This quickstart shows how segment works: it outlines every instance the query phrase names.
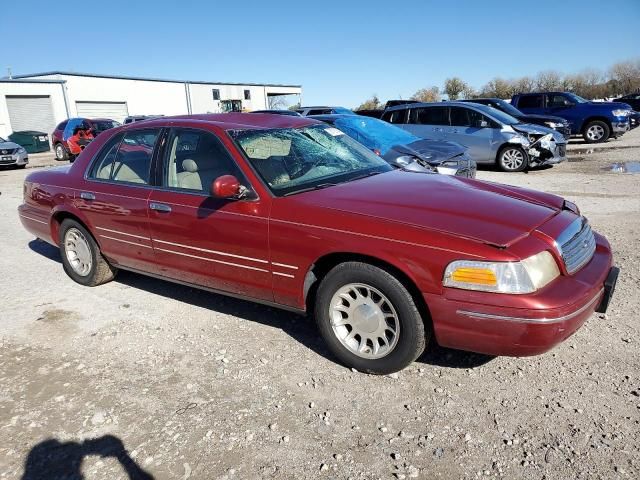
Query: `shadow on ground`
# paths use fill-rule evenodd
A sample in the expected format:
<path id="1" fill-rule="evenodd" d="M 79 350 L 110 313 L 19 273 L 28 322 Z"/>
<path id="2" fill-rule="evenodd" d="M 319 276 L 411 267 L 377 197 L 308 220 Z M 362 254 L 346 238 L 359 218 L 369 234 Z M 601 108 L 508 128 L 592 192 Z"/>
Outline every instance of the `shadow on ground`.
<path id="1" fill-rule="evenodd" d="M 319 355 L 332 361 L 336 361 L 327 349 L 316 328 L 312 318 L 283 310 L 266 306 L 249 301 L 212 293 L 143 275 L 121 270 L 113 281 L 177 301 L 280 329 L 296 340 Z M 456 368 L 472 368 L 481 366 L 493 359 L 494 357 L 440 347 L 432 341 L 423 355 L 419 358 L 418 362 L 441 367 Z M 61 263 L 60 252 L 57 248 L 41 240 L 33 240 L 28 244 L 30 249 L 48 259 Z"/>
<path id="2" fill-rule="evenodd" d="M 83 474 L 81 469 L 84 458 L 90 456 L 98 456 L 102 458 L 113 458 L 117 460 L 130 480 L 154 480 L 153 476 L 140 467 L 131 457 L 119 438 L 111 435 L 107 435 L 98 438 L 85 440 L 81 442 L 62 442 L 56 439 L 47 439 L 34 446 L 30 451 L 25 462 L 25 470 L 21 480 L 82 480 L 86 478 Z"/>

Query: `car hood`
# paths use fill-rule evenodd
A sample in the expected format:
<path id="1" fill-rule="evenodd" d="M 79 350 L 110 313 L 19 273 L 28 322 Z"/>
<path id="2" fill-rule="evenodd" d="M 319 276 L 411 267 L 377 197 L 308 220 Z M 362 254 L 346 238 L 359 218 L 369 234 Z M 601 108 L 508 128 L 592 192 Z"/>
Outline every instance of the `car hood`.
<path id="1" fill-rule="evenodd" d="M 525 114 L 518 116 L 518 119 L 523 121 L 524 123 L 531 122 L 536 122 L 538 121 L 545 122 L 567 123 L 567 121 L 560 117 L 548 115 L 530 114 Z"/>
<path id="2" fill-rule="evenodd" d="M 587 105 L 596 106 L 601 107 L 607 109 L 629 109 L 631 108 L 629 104 L 621 102 L 588 102 Z"/>
<path id="3" fill-rule="evenodd" d="M 5 142 L 0 142 L 0 150 L 5 149 L 11 149 L 20 148 L 21 146 L 13 142 L 9 141 Z"/>
<path id="4" fill-rule="evenodd" d="M 463 237 L 495 246 L 506 247 L 527 236 L 532 231 L 558 213 L 563 208 L 564 200 L 554 195 L 464 178 L 441 175 L 417 175 L 399 170 L 389 172 L 323 189 L 299 194 L 298 199 L 310 204 L 362 216 L 366 216 Z"/>
<path id="5" fill-rule="evenodd" d="M 399 153 L 402 155 L 413 155 L 433 165 L 437 164 L 466 152 L 466 148 L 459 144 L 453 142 L 422 139 L 406 145 L 396 145 L 385 155 L 385 159 L 388 155 L 395 156 Z"/>
<path id="6" fill-rule="evenodd" d="M 516 131 L 522 133 L 526 135 L 546 135 L 550 134 L 556 143 L 566 143 L 566 139 L 557 131 L 548 127 L 539 125 L 523 123 L 519 123 L 510 126 Z"/>

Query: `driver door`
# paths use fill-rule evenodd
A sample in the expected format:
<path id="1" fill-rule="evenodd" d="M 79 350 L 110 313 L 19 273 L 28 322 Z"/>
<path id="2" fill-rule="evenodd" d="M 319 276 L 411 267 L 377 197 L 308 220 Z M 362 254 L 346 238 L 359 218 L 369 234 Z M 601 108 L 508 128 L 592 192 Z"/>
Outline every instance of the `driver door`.
<path id="1" fill-rule="evenodd" d="M 271 301 L 273 297 L 268 257 L 268 199 L 250 198 L 242 200 L 230 200 L 214 198 L 210 195 L 211 183 L 221 175 L 234 175 L 245 187 L 251 188 L 227 149 L 212 131 L 187 128 L 172 128 L 161 158 L 160 184 L 151 194 L 148 201 L 149 220 L 153 247 L 161 275 L 181 281 L 235 294 Z"/>

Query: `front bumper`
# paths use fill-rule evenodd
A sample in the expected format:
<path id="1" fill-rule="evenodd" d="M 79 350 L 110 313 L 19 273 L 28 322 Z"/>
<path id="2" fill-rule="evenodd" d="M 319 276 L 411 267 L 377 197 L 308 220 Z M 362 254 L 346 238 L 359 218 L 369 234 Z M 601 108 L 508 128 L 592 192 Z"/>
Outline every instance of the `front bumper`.
<path id="1" fill-rule="evenodd" d="M 0 155 L 0 166 L 20 166 L 28 164 L 28 153 L 21 153 L 23 154 Z"/>
<path id="2" fill-rule="evenodd" d="M 618 121 L 612 122 L 612 133 L 617 136 L 619 136 L 625 133 L 630 130 L 630 121 L 628 118 L 623 121 Z"/>
<path id="3" fill-rule="evenodd" d="M 521 356 L 536 355 L 546 352 L 572 335 L 596 311 L 605 312 L 614 290 L 618 271 L 612 264 L 612 257 L 609 245 L 603 237 L 596 235 L 596 251 L 590 262 L 572 276 L 563 275 L 536 293 L 529 295 L 511 295 L 487 293 L 445 288 L 442 295 L 424 294 L 432 319 L 437 342 L 443 346 L 493 355 Z"/>
<path id="4" fill-rule="evenodd" d="M 437 165 L 434 165 L 438 173 L 447 175 L 458 176 L 468 178 L 476 178 L 477 167 L 476 163 L 466 153 L 454 158 L 443 162 Z"/>
<path id="5" fill-rule="evenodd" d="M 528 150 L 530 160 L 529 163 L 531 166 L 548 165 L 557 164 L 566 160 L 566 143 L 557 143 L 553 142 L 551 149 L 542 148 L 538 146 L 533 147 Z"/>

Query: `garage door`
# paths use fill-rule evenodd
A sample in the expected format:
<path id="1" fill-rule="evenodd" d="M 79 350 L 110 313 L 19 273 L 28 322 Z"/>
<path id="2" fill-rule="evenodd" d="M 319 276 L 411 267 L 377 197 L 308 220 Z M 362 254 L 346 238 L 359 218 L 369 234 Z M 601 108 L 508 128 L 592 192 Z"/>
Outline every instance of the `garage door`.
<path id="1" fill-rule="evenodd" d="M 100 102 L 76 101 L 76 107 L 77 113 L 79 117 L 94 118 L 107 118 L 122 122 L 128 115 L 128 110 L 126 102 Z"/>
<path id="2" fill-rule="evenodd" d="M 14 132 L 18 131 L 31 130 L 41 131 L 46 133 L 50 133 L 54 130 L 56 123 L 55 123 L 52 104 L 50 96 L 6 96 L 6 100 L 11 127 Z"/>

